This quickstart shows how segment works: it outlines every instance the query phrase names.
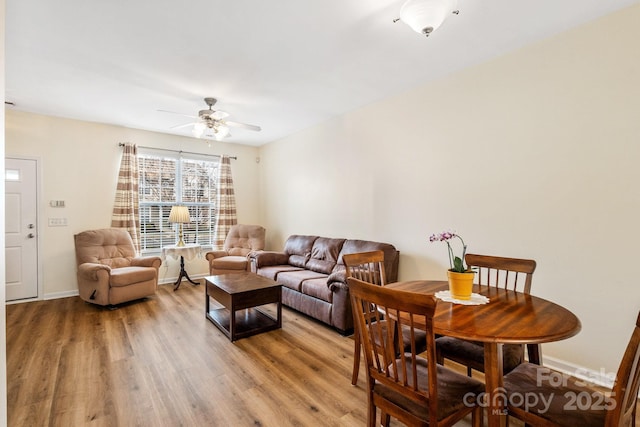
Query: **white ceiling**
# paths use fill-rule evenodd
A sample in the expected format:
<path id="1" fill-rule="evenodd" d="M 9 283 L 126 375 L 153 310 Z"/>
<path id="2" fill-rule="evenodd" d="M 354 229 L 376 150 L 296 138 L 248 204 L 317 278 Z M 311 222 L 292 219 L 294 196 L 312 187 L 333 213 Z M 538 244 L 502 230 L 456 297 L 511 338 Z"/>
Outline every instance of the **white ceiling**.
<path id="1" fill-rule="evenodd" d="M 157 111 L 161 109 L 192 115 L 205 108 L 204 96 L 218 97 L 217 108 L 231 113 L 229 120 L 260 125 L 262 132 L 234 129 L 227 141 L 258 146 L 291 134 L 351 110 L 503 54 L 633 4 L 639 0 L 458 0 L 459 15 L 450 17 L 429 39 L 411 31 L 403 22 L 393 23 L 404 0 L 108 0 L 6 0 L 6 100 L 16 103 L 13 109 L 181 135 L 191 135 L 190 128 L 170 129 L 191 119 Z"/>

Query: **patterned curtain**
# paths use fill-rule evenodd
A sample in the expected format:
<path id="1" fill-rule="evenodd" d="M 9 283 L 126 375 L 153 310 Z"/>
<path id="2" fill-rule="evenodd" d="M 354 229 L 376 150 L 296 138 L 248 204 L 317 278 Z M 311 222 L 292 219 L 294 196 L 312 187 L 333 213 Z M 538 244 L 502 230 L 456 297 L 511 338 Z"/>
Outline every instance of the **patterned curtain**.
<path id="1" fill-rule="evenodd" d="M 231 226 L 237 224 L 236 206 L 234 189 L 229 157 L 224 155 L 221 158 L 218 174 L 217 189 L 218 193 L 217 198 L 217 211 L 215 229 L 214 227 L 215 244 L 218 249 L 222 249 L 227 235 Z"/>
<path id="2" fill-rule="evenodd" d="M 137 150 L 135 145 L 127 143 L 124 147 L 121 160 L 112 218 L 111 227 L 127 229 L 131 235 L 136 253 L 139 254 L 140 248 L 139 216 L 138 173 Z"/>

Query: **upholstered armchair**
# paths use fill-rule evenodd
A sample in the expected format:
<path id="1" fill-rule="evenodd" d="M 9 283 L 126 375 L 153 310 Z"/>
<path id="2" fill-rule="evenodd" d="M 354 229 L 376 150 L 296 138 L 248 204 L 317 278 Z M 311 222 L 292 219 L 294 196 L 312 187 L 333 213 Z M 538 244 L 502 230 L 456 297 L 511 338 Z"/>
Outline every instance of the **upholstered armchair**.
<path id="1" fill-rule="evenodd" d="M 144 257 L 136 257 L 134 246 L 129 231 L 114 228 L 85 231 L 75 235 L 75 243 L 77 267 L 77 278 L 80 297 L 88 302 L 100 305 L 113 305 L 142 298 L 153 294 L 157 291 L 158 271 L 162 261 L 158 256 Z"/>
<path id="2" fill-rule="evenodd" d="M 206 258 L 209 262 L 210 275 L 216 275 L 246 271 L 251 271 L 252 267 L 249 257 L 251 253 L 264 250 L 266 229 L 258 225 L 245 225 L 239 224 L 231 227 L 226 239 L 222 250 L 207 251 Z"/>

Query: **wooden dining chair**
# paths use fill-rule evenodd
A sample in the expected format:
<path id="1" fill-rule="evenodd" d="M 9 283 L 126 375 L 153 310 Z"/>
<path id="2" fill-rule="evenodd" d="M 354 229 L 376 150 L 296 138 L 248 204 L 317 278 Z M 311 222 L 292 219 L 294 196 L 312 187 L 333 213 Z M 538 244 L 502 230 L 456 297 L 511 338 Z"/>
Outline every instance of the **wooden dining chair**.
<path id="1" fill-rule="evenodd" d="M 346 268 L 346 275 L 375 285 L 382 286 L 386 285 L 386 276 L 384 266 L 384 251 L 372 251 L 368 252 L 345 254 L 343 256 L 343 261 Z M 362 344 L 359 336 L 356 332 L 354 335 L 354 360 L 352 374 L 352 385 L 356 385 L 358 379 L 360 364 L 360 359 Z M 415 338 L 415 343 L 419 352 L 426 350 L 426 334 L 422 331 L 417 330 Z M 407 328 L 403 328 L 403 345 L 401 348 L 405 351 L 410 348 L 412 341 Z M 378 326 L 386 331 L 388 324 L 388 319 L 381 319 Z"/>
<path id="2" fill-rule="evenodd" d="M 622 358 L 611 393 L 603 393 L 588 386 L 586 380 L 578 378 L 534 364 L 523 363 L 504 377 L 504 385 L 508 398 L 508 415 L 535 426 L 600 427 L 610 427 L 635 426 L 636 406 L 640 383 L 640 312 L 630 340 Z"/>
<path id="3" fill-rule="evenodd" d="M 473 282 L 481 286 L 490 286 L 513 290 L 529 294 L 533 275 L 537 263 L 533 260 L 501 257 L 472 254 L 466 254 L 465 259 L 467 266 L 477 272 Z M 436 340 L 438 363 L 443 364 L 445 359 L 451 360 L 467 367 L 467 374 L 471 377 L 473 369 L 484 373 L 484 345 L 479 342 L 467 341 L 456 338 L 443 336 Z M 503 372 L 507 373 L 524 361 L 524 344 L 503 344 Z M 542 364 L 539 344 L 528 344 L 527 348 L 529 361 L 538 364 Z"/>
<path id="4" fill-rule="evenodd" d="M 433 331 L 433 317 L 436 305 L 434 295 L 408 292 L 375 285 L 350 277 L 348 281 L 356 331 L 360 336 L 366 361 L 368 401 L 367 423 L 369 427 L 380 425 L 389 426 L 391 416 L 409 426 L 451 426 L 471 413 L 473 427 L 482 426 L 482 408 L 477 401 L 479 395 L 484 392 L 484 384 L 476 379 L 465 376 L 437 364 L 435 357 L 435 339 Z M 426 334 L 426 358 L 418 355 L 415 344 L 406 352 L 397 355 L 396 350 L 401 345 L 403 328 L 408 328 L 410 336 L 414 337 L 417 330 L 418 324 Z M 378 328 L 383 318 L 394 319 L 394 328 Z M 376 424 L 377 408 L 381 411 L 380 424 Z"/>

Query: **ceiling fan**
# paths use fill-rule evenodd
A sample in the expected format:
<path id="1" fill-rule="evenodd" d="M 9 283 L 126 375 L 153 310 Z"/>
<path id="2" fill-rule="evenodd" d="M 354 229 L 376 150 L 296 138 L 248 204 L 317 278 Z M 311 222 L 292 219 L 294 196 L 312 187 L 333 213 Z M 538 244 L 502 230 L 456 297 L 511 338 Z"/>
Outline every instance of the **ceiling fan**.
<path id="1" fill-rule="evenodd" d="M 198 111 L 198 116 L 192 116 L 165 110 L 157 110 L 159 111 L 189 117 L 197 120 L 195 121 L 171 127 L 171 129 L 177 129 L 189 126 L 193 126 L 193 133 L 195 137 L 200 138 L 212 137 L 218 140 L 230 136 L 229 129 L 231 127 L 257 131 L 262 130 L 259 126 L 231 121 L 226 120 L 230 113 L 219 110 L 214 110 L 212 107 L 216 104 L 217 99 L 211 97 L 207 97 L 203 100 L 210 108 Z"/>

